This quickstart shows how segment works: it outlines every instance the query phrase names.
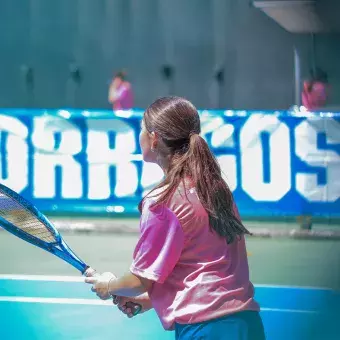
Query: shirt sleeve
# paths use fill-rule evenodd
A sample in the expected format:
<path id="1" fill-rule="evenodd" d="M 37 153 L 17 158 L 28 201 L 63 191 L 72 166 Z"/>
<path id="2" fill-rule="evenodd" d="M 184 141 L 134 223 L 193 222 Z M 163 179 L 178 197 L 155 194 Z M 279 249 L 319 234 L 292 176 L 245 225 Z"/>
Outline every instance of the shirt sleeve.
<path id="1" fill-rule="evenodd" d="M 181 226 L 175 214 L 164 205 L 160 205 L 151 209 L 147 207 L 144 207 L 140 225 L 141 233 L 140 238 L 136 246 L 133 257 L 133 261 L 130 270 L 133 274 L 159 283 L 163 283 L 172 271 L 178 261 L 182 251 L 184 242 L 184 234 Z"/>
<path id="2" fill-rule="evenodd" d="M 122 100 L 126 95 L 128 91 L 128 87 L 125 85 L 122 86 L 118 89 L 115 91 L 115 100 Z"/>

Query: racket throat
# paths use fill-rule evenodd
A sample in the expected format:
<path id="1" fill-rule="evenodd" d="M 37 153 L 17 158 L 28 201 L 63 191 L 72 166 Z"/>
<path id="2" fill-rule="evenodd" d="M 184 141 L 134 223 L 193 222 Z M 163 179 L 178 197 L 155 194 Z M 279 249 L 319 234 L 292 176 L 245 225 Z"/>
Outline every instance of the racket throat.
<path id="1" fill-rule="evenodd" d="M 96 275 L 96 270 L 95 270 L 89 266 L 87 266 L 87 267 L 83 273 L 82 272 L 83 276 L 88 277 L 92 277 Z"/>

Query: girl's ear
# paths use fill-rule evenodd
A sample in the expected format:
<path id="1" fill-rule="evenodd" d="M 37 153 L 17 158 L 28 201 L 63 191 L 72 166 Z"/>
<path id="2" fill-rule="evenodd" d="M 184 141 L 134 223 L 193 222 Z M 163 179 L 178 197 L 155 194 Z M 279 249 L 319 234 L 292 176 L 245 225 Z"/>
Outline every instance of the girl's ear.
<path id="1" fill-rule="evenodd" d="M 158 142 L 158 137 L 157 133 L 153 132 L 150 133 L 151 141 L 151 149 L 154 149 L 155 150 L 157 146 Z"/>

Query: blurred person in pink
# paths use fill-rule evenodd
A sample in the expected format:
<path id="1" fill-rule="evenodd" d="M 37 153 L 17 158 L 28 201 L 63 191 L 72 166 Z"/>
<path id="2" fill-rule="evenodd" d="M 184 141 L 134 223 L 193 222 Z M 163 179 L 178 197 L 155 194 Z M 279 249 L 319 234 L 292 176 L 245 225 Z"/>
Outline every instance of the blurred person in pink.
<path id="1" fill-rule="evenodd" d="M 310 111 L 316 111 L 322 109 L 326 104 L 329 92 L 328 78 L 326 73 L 318 69 L 315 75 L 309 80 L 304 82 L 303 86 L 302 97 L 302 105 Z"/>
<path id="2" fill-rule="evenodd" d="M 126 73 L 122 71 L 116 74 L 111 83 L 109 89 L 108 100 L 113 106 L 113 110 L 124 110 L 133 108 L 133 93 L 131 83 L 126 80 Z"/>
<path id="3" fill-rule="evenodd" d="M 144 161 L 156 163 L 164 170 L 164 180 L 151 191 L 141 202 L 139 207 L 142 214 L 140 222 L 140 237 L 135 249 L 129 273 L 117 279 L 111 273 L 105 273 L 98 277 L 86 278 L 86 282 L 92 284 L 92 289 L 101 299 L 107 299 L 114 295 L 119 296 L 113 300 L 128 317 L 133 317 L 129 302 L 142 304 L 143 312 L 154 308 L 165 330 L 175 330 L 175 339 L 204 339 L 261 340 L 265 339 L 263 326 L 259 311 L 260 307 L 254 298 L 254 287 L 250 280 L 245 238 L 249 233 L 242 223 L 230 189 L 222 177 L 221 169 L 204 139 L 200 135 L 201 127 L 197 109 L 188 101 L 179 97 L 165 97 L 157 100 L 144 112 L 140 142 Z"/>

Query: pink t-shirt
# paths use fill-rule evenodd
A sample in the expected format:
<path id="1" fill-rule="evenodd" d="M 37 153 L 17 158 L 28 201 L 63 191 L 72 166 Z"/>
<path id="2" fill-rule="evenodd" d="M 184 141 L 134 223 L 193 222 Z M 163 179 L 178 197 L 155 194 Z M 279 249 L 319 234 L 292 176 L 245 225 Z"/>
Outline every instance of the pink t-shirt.
<path id="1" fill-rule="evenodd" d="M 120 110 L 129 109 L 133 108 L 133 96 L 132 89 L 130 84 L 126 82 L 124 82 L 120 87 L 116 89 L 116 100 L 114 101 L 113 108 L 115 110 Z"/>
<path id="2" fill-rule="evenodd" d="M 317 110 L 321 108 L 326 104 L 328 88 L 327 84 L 320 82 L 316 81 L 318 82 L 305 82 L 304 85 L 304 89 L 302 93 L 302 102 L 305 107 L 309 110 Z"/>
<path id="3" fill-rule="evenodd" d="M 144 203 L 140 226 L 141 235 L 133 255 L 133 262 L 130 269 L 135 275 L 154 281 L 149 293 L 152 304 L 160 319 L 165 329 L 174 329 L 174 323 L 187 324 L 202 322 L 242 310 L 259 310 L 259 306 L 254 299 L 254 288 L 249 279 L 249 273 L 245 242 L 244 238 L 229 245 L 214 232 L 210 231 L 208 216 L 198 198 L 195 189 L 187 190 L 187 199 L 182 185 L 178 190 L 170 202 L 150 209 L 152 198 L 148 198 Z"/>

